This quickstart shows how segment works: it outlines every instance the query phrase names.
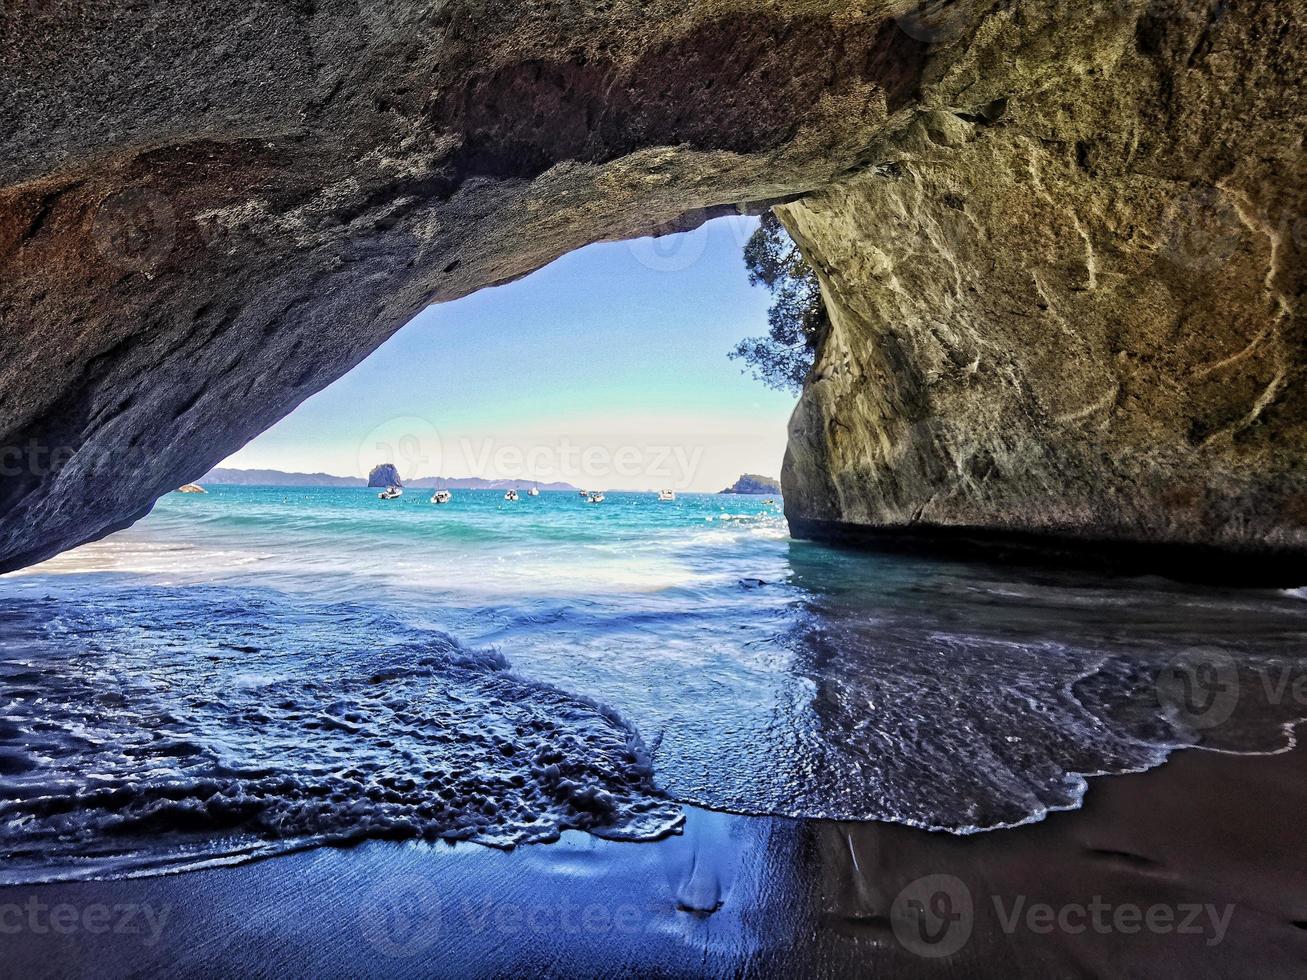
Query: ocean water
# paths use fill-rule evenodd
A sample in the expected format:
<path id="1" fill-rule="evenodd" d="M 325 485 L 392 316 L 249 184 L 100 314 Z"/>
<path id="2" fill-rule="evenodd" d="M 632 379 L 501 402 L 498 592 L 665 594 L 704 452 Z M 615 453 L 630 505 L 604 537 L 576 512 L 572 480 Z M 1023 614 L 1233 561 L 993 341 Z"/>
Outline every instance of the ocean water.
<path id="1" fill-rule="evenodd" d="M 682 803 L 751 814 L 891 821 L 944 832 L 971 833 L 1025 823 L 1080 804 L 1089 776 L 1149 769 L 1181 747 L 1258 754 L 1285 750 L 1307 709 L 1307 591 L 1198 589 L 1154 579 L 1106 579 L 869 555 L 790 540 L 779 507 L 760 498 L 612 493 L 596 507 L 567 492 L 507 502 L 495 491 L 456 491 L 452 504 L 433 506 L 426 490 L 387 503 L 368 490 L 211 487 L 207 496 L 170 494 L 138 526 L 0 581 L 0 882 L 150 874 L 369 838 L 444 838 L 507 846 L 552 840 L 571 827 L 618 839 L 653 839 L 679 830 Z"/>

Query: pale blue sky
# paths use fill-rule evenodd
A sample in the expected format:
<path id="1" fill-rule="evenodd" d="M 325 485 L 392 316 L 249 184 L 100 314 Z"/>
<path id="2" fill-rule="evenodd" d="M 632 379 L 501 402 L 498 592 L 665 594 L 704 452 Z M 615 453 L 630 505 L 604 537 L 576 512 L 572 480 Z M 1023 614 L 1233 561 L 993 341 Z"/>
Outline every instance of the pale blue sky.
<path id="1" fill-rule="evenodd" d="M 596 488 L 718 490 L 746 471 L 778 476 L 793 397 L 766 389 L 726 356 L 738 339 L 765 332 L 769 295 L 749 284 L 740 253 L 757 219 L 727 217 L 684 235 L 592 246 L 573 253 L 522 280 L 425 310 L 355 370 L 301 405 L 295 412 L 228 459 L 223 465 L 364 475 L 375 462 L 395 461 L 406 478 L 431 475 L 558 480 Z"/>

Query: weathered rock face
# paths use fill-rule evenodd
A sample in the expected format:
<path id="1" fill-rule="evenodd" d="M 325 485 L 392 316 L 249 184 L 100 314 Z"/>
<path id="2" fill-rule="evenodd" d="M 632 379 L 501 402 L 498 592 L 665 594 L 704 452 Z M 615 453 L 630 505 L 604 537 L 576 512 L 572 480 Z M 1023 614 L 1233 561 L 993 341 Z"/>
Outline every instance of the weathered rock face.
<path id="1" fill-rule="evenodd" d="M 316 0 L 205 0 L 185 6 L 52 0 L 4 5 L 0 28 L 0 328 L 0 571 L 32 562 L 136 519 L 162 494 L 203 472 L 366 356 L 424 305 L 520 276 L 583 244 L 696 225 L 714 213 L 808 192 L 853 169 L 890 114 L 908 111 L 929 46 L 897 29 L 884 4 L 860 5 L 832 0 L 714 0 L 689 6 L 676 0 Z"/>
<path id="2" fill-rule="evenodd" d="M 739 494 L 743 495 L 756 494 L 774 494 L 779 495 L 781 491 L 780 483 L 776 479 L 754 474 L 744 474 L 731 486 L 721 491 L 720 494 Z"/>
<path id="3" fill-rule="evenodd" d="M 376 466 L 370 471 L 367 484 L 369 488 L 386 487 L 402 487 L 403 483 L 396 467 L 392 464 L 387 463 Z"/>
<path id="4" fill-rule="evenodd" d="M 1307 389 L 1304 385 L 1303 250 L 1307 243 L 1307 188 L 1304 7 L 1296 3 L 1084 4 L 1074 19 L 1022 5 L 990 16 L 923 87 L 919 113 L 876 146 L 874 168 L 779 210 L 820 272 L 834 323 L 794 420 L 784 481 L 787 512 L 800 533 L 839 539 L 856 532 L 885 543 L 995 545 L 994 531 L 1046 534 L 1115 544 L 1220 546 L 1250 560 L 1200 569 L 1188 564 L 1206 557 L 1179 547 L 1129 555 L 1181 573 L 1307 579 Z M 1030 540 L 1026 544 L 1062 550 L 1063 542 Z"/>
<path id="5" fill-rule="evenodd" d="M 159 495 L 200 474 L 367 355 L 424 305 L 520 276 L 584 243 L 689 227 L 724 210 L 788 201 L 783 217 L 821 267 L 835 324 L 794 425 L 785 499 L 801 533 L 839 525 L 957 524 L 1303 550 L 1300 253 L 1293 234 L 1302 194 L 1302 4 L 1292 0 L 1170 7 L 1171 0 L 975 3 L 820 0 L 610 0 L 205 0 L 185 8 L 53 0 L 4 6 L 0 42 L 0 571 L 29 563 L 137 519 Z"/>

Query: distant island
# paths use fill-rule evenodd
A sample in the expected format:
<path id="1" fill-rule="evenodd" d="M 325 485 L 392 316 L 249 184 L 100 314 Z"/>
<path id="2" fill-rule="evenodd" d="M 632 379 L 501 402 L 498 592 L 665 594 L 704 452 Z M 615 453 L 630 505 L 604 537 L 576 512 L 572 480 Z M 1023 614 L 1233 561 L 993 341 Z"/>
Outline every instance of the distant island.
<path id="1" fill-rule="evenodd" d="M 226 468 L 214 468 L 199 481 L 205 485 L 302 487 L 343 487 L 366 488 L 371 480 L 356 477 L 344 477 L 321 473 L 302 473 L 263 469 L 246 470 Z M 501 479 L 491 480 L 475 477 L 458 478 L 438 477 L 425 477 L 401 482 L 404 487 L 411 488 L 466 490 L 483 489 L 487 490 L 528 489 L 536 485 L 543 491 L 578 491 L 577 487 L 565 482 L 540 482 L 516 479 Z M 383 481 L 376 486 L 387 486 L 383 479 L 391 474 L 377 475 L 381 467 L 376 467 L 370 475 Z"/>
<path id="2" fill-rule="evenodd" d="M 761 495 L 766 494 L 781 495 L 781 486 L 778 480 L 754 474 L 744 474 L 731 486 L 719 492 L 723 494 L 748 494 Z"/>
<path id="3" fill-rule="evenodd" d="M 367 483 L 368 487 L 373 488 L 402 487 L 403 483 L 396 466 L 389 463 L 378 465 L 370 471 Z"/>

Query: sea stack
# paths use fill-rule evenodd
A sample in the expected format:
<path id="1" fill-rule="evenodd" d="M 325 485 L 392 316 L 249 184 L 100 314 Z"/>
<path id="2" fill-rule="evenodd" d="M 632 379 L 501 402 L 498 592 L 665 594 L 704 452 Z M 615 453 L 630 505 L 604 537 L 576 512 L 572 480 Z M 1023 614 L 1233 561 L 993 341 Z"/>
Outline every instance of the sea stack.
<path id="1" fill-rule="evenodd" d="M 368 486 L 372 488 L 402 487 L 403 485 L 397 468 L 392 464 L 386 463 L 374 467 L 369 473 Z"/>

